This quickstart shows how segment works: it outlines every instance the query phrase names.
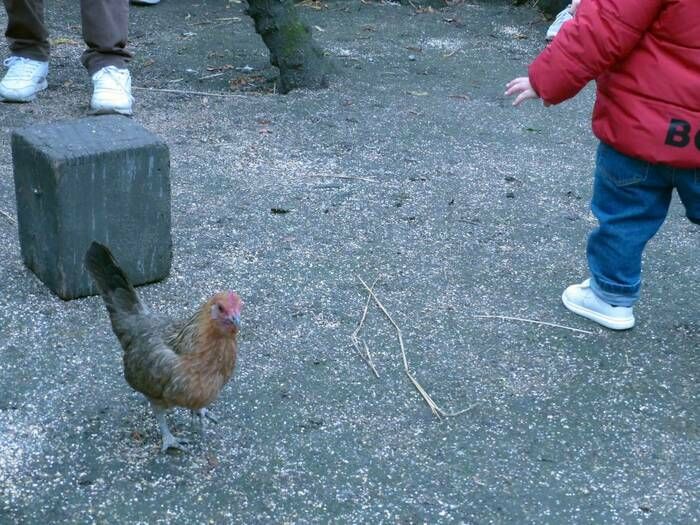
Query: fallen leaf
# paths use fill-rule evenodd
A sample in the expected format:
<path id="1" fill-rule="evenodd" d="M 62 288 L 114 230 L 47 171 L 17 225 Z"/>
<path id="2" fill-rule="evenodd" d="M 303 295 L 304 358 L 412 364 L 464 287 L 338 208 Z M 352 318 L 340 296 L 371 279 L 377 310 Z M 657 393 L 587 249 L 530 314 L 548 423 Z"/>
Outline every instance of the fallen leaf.
<path id="1" fill-rule="evenodd" d="M 461 28 L 465 27 L 465 25 L 459 18 L 443 18 L 443 21 L 449 24 L 455 25 L 453 26 L 457 28 Z"/>
<path id="2" fill-rule="evenodd" d="M 301 2 L 296 4 L 297 6 L 302 7 L 306 7 L 317 10 L 322 10 L 328 8 L 327 4 L 325 4 L 319 0 L 304 0 Z"/>
<path id="3" fill-rule="evenodd" d="M 256 83 L 264 80 L 264 76 L 260 75 L 253 75 L 251 76 L 244 76 L 232 79 L 229 82 L 229 88 L 232 90 L 236 90 L 243 87 L 249 86 Z"/>
<path id="4" fill-rule="evenodd" d="M 75 40 L 65 37 L 61 37 L 54 39 L 50 40 L 50 45 L 54 46 L 65 45 L 80 45 L 80 43 Z"/>
<path id="5" fill-rule="evenodd" d="M 207 66 L 206 69 L 207 71 L 216 72 L 224 71 L 234 69 L 234 66 L 231 64 L 223 64 L 225 65 L 217 66 Z"/>
<path id="6" fill-rule="evenodd" d="M 449 98 L 457 99 L 460 100 L 469 101 L 470 99 L 469 95 L 465 94 L 455 94 L 453 95 L 449 95 Z"/>
<path id="7" fill-rule="evenodd" d="M 213 454 L 209 454 L 207 457 L 207 462 L 210 469 L 212 469 L 216 468 L 219 464 L 219 460 Z"/>

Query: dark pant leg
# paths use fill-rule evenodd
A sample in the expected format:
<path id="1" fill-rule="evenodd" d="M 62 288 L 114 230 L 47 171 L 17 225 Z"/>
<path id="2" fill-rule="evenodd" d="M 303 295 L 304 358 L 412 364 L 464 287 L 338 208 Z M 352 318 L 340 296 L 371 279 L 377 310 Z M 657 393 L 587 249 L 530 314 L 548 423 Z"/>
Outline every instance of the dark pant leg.
<path id="1" fill-rule="evenodd" d="M 81 0 L 81 14 L 83 35 L 87 48 L 82 57 L 82 63 L 87 69 L 90 75 L 107 66 L 115 66 L 119 68 L 125 68 L 132 55 L 126 50 L 128 27 L 129 0 Z"/>
<path id="2" fill-rule="evenodd" d="M 678 194 L 685 207 L 688 219 L 696 224 L 700 224 L 700 168 L 695 169 L 677 170 L 680 172 L 675 175 L 675 183 Z"/>
<path id="3" fill-rule="evenodd" d="M 43 61 L 48 61 L 49 51 L 48 32 L 44 23 L 44 7 L 43 0 L 3 0 L 8 18 L 8 24 L 5 34 L 7 38 L 11 54 L 17 56 Z"/>

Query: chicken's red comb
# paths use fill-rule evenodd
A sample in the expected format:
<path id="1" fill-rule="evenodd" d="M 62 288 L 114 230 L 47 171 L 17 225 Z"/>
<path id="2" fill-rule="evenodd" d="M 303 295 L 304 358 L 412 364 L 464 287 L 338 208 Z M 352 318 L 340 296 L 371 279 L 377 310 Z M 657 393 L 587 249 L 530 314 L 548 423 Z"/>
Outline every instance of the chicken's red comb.
<path id="1" fill-rule="evenodd" d="M 234 291 L 228 292 L 227 297 L 227 305 L 229 309 L 236 312 L 240 312 L 243 303 L 239 295 Z"/>

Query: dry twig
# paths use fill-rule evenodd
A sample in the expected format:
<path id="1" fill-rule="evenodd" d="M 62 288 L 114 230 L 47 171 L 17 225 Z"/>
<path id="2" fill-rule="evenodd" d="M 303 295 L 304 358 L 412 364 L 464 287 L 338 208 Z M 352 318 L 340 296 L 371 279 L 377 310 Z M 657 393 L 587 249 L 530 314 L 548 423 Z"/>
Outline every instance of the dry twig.
<path id="1" fill-rule="evenodd" d="M 554 323 L 540 321 L 523 318 L 509 316 L 493 315 L 474 315 L 471 317 L 478 318 L 496 319 L 517 321 L 560 328 L 576 332 L 583 333 L 591 335 L 595 335 L 595 332 L 590 331 L 581 329 L 574 328 Z"/>
<path id="2" fill-rule="evenodd" d="M 10 223 L 15 224 L 17 223 L 16 219 L 11 215 L 9 213 L 2 210 L 0 210 L 0 215 L 4 216 Z"/>
<path id="3" fill-rule="evenodd" d="M 402 356 L 404 366 L 404 370 L 409 379 L 428 405 L 435 416 L 439 419 L 446 417 L 453 417 L 464 413 L 472 409 L 476 404 L 457 412 L 451 413 L 445 411 L 440 408 L 424 388 L 420 384 L 411 372 L 408 363 L 401 331 L 399 327 L 390 314 L 374 293 L 373 288 L 368 286 L 362 278 L 358 276 L 358 278 L 366 289 L 375 302 L 396 330 Z"/>
<path id="4" fill-rule="evenodd" d="M 216 22 L 240 22 L 242 18 L 238 17 L 218 17 L 220 18 L 215 18 L 211 20 L 204 20 L 192 23 L 191 26 L 200 26 L 205 25 L 212 24 Z"/>
<path id="5" fill-rule="evenodd" d="M 213 78 L 217 77 L 222 76 L 226 73 L 222 72 L 218 72 L 220 73 L 215 73 L 203 76 L 198 78 L 199 81 Z"/>
<path id="6" fill-rule="evenodd" d="M 207 96 L 227 98 L 246 98 L 246 95 L 242 95 L 226 93 L 207 92 L 188 90 L 169 89 L 161 88 L 152 88 L 133 86 L 132 89 L 146 91 L 187 95 Z"/>
<path id="7" fill-rule="evenodd" d="M 371 356 L 369 349 L 364 340 L 359 339 L 358 335 L 364 323 L 368 310 L 369 304 L 371 300 L 371 294 L 368 294 L 367 300 L 364 307 L 363 313 L 357 327 L 350 336 L 354 346 L 360 355 L 365 361 L 371 369 L 375 376 L 379 379 L 379 375 L 373 362 Z M 365 353 L 363 354 L 360 348 L 360 341 L 364 345 Z M 372 288 L 374 287 L 379 278 L 378 276 L 372 284 Z"/>
<path id="8" fill-rule="evenodd" d="M 352 180 L 359 180 L 373 183 L 377 183 L 378 181 L 374 179 L 356 176 L 343 175 L 321 174 L 307 174 L 304 176 L 308 177 L 331 178 L 345 179 Z"/>

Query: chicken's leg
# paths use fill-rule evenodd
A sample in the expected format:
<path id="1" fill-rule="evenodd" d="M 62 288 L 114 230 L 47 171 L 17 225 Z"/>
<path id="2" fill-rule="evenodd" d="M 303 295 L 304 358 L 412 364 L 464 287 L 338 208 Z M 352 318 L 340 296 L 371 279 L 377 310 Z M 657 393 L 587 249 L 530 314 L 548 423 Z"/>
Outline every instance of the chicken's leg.
<path id="1" fill-rule="evenodd" d="M 197 410 L 191 410 L 191 416 L 193 420 L 196 416 L 199 421 L 200 428 L 202 431 L 205 427 L 205 424 L 207 419 L 216 424 L 218 424 L 218 419 L 211 412 L 211 411 L 205 408 L 202 408 Z"/>
<path id="2" fill-rule="evenodd" d="M 163 408 L 151 403 L 152 408 L 162 437 L 163 443 L 162 442 L 161 452 L 166 452 L 170 447 L 184 451 L 188 451 L 185 446 L 188 442 L 187 440 L 173 436 L 166 422 L 166 415 L 167 411 Z"/>

